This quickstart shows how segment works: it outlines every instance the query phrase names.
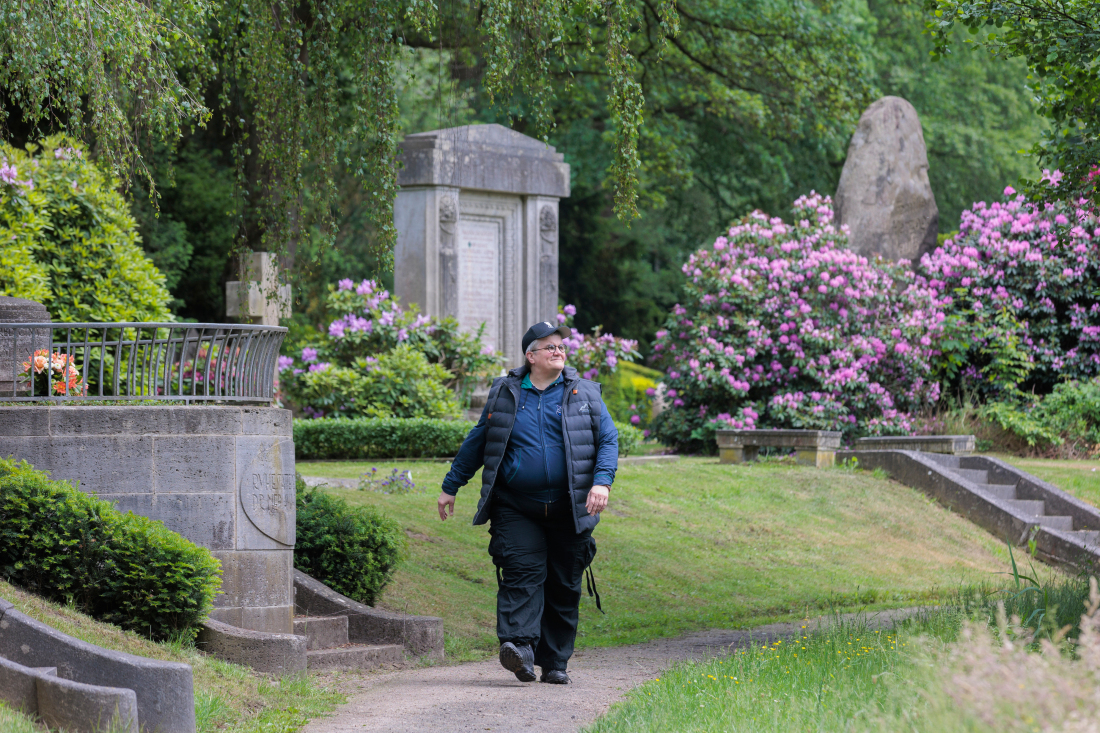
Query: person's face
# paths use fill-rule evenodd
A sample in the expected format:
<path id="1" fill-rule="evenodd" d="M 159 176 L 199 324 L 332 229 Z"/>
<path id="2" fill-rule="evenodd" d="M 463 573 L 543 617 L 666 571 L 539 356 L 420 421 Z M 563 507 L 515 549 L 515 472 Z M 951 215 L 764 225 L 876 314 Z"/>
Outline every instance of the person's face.
<path id="1" fill-rule="evenodd" d="M 565 354 L 560 349 L 562 338 L 559 334 L 553 333 L 547 337 L 537 340 L 533 349 L 526 355 L 531 368 L 549 371 L 561 371 L 565 365 Z M 550 346 L 557 347 L 552 350 L 546 348 Z"/>

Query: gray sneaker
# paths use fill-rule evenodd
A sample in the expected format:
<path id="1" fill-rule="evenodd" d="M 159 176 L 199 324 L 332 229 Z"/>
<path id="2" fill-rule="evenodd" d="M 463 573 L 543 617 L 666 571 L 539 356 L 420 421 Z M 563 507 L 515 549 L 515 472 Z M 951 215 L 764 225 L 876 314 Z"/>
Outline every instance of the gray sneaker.
<path id="1" fill-rule="evenodd" d="M 511 642 L 506 642 L 500 647 L 499 660 L 504 668 L 514 673 L 517 679 L 524 682 L 532 682 L 536 680 L 536 675 L 534 671 L 534 656 L 533 651 L 529 645 L 518 646 Z"/>

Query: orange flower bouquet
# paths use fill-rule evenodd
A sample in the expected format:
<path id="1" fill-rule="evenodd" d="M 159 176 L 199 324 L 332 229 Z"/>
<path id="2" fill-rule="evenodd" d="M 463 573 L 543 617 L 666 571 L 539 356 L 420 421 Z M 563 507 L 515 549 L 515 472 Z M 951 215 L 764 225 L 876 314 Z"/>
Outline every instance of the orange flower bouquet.
<path id="1" fill-rule="evenodd" d="M 36 350 L 30 360 L 23 363 L 23 370 L 21 374 L 25 383 L 29 383 L 32 388 L 32 394 L 44 396 L 83 395 L 86 389 L 79 371 L 70 355 L 55 352 L 51 355 L 48 349 Z"/>

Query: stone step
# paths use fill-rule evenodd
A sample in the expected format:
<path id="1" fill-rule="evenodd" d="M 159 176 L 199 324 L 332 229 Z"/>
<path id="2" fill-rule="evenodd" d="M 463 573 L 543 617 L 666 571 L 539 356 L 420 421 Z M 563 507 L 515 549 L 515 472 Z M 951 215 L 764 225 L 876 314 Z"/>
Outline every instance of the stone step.
<path id="1" fill-rule="evenodd" d="M 1013 484 L 976 484 L 977 488 L 1001 500 L 1016 500 L 1016 486 Z"/>
<path id="2" fill-rule="evenodd" d="M 1023 500 L 1015 499 L 1005 502 L 1023 514 L 1036 517 L 1045 515 L 1045 502 L 1041 500 Z"/>
<path id="3" fill-rule="evenodd" d="M 1096 546 L 1100 545 L 1100 531 L 1088 530 L 1077 530 L 1072 533 L 1087 546 Z"/>
<path id="4" fill-rule="evenodd" d="M 294 617 L 294 634 L 308 637 L 307 649 L 308 651 L 342 647 L 349 644 L 348 627 L 348 619 L 346 615 L 326 617 Z"/>
<path id="5" fill-rule="evenodd" d="M 387 663 L 399 663 L 405 660 L 403 645 L 349 645 L 341 647 L 307 651 L 307 667 L 311 670 L 370 670 Z"/>
<path id="6" fill-rule="evenodd" d="M 961 458 L 958 456 L 946 454 L 931 453 L 923 457 L 925 457 L 948 469 L 956 470 L 960 468 Z"/>
<path id="7" fill-rule="evenodd" d="M 1037 518 L 1039 524 L 1043 527 L 1065 531 L 1073 531 L 1073 519 L 1071 516 L 1055 515 L 1042 515 Z"/>
<path id="8" fill-rule="evenodd" d="M 984 484 L 988 484 L 988 471 L 983 469 L 973 469 L 951 468 L 950 472 L 964 479 L 973 483 Z"/>

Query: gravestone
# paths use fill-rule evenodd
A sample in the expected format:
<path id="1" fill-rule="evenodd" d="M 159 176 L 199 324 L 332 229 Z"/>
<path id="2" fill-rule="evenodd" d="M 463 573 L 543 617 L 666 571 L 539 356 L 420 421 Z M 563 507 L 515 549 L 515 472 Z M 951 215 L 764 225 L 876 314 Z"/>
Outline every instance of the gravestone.
<path id="1" fill-rule="evenodd" d="M 835 198 L 837 217 L 840 224 L 850 227 L 850 248 L 870 258 L 878 255 L 889 261 L 907 260 L 914 261 L 935 247 L 938 230 L 938 211 L 928 176 L 927 152 L 917 112 L 909 102 L 899 97 L 886 96 L 875 102 L 863 113 L 851 141 Z"/>
<path id="2" fill-rule="evenodd" d="M 408 135 L 401 144 L 399 186 L 395 204 L 395 223 L 398 233 L 395 254 L 395 294 L 405 304 L 417 303 L 422 312 L 439 317 L 454 316 L 465 330 L 474 330 L 485 323 L 484 343 L 512 357 L 521 353 L 521 335 L 531 322 L 555 319 L 558 303 L 558 202 L 570 193 L 570 168 L 552 146 L 499 125 L 492 124 L 460 127 Z"/>
<path id="3" fill-rule="evenodd" d="M 291 292 L 289 284 L 280 285 L 278 279 L 278 263 L 275 255 L 265 252 L 248 252 L 240 257 L 241 280 L 226 282 L 226 312 L 228 317 L 235 318 L 240 322 L 255 325 L 278 326 L 281 318 L 288 318 L 291 313 Z"/>

